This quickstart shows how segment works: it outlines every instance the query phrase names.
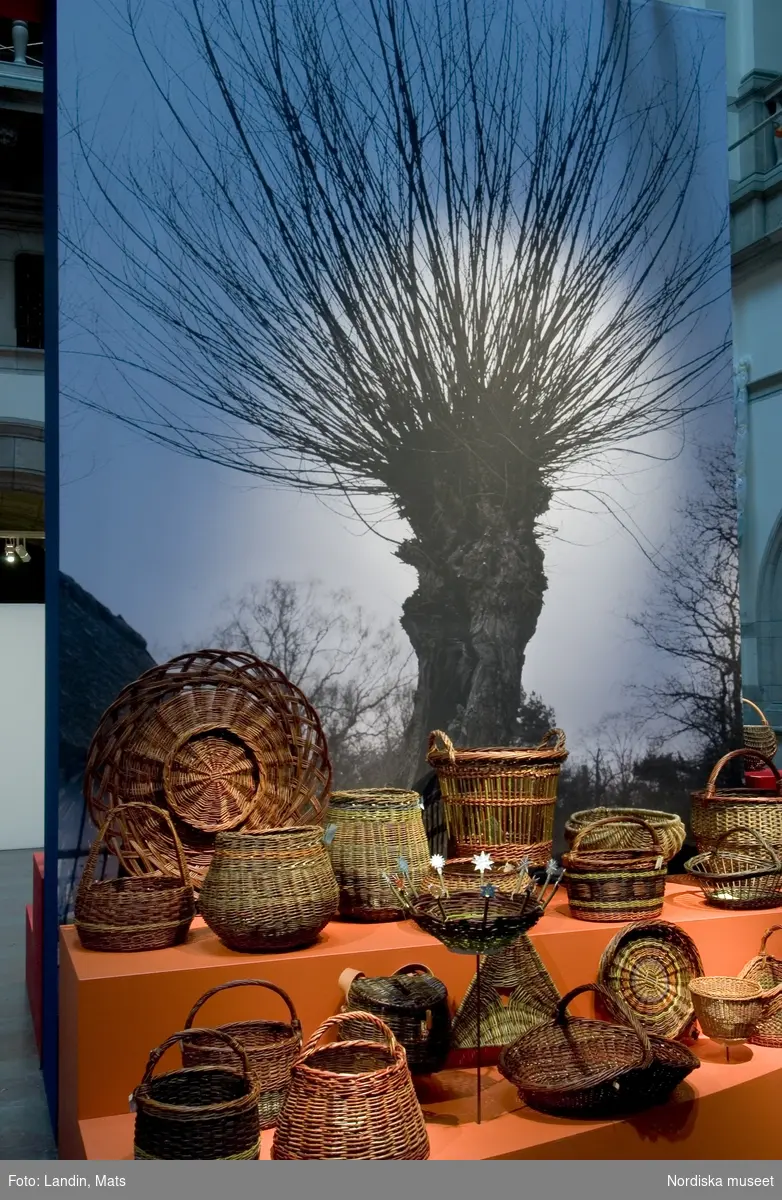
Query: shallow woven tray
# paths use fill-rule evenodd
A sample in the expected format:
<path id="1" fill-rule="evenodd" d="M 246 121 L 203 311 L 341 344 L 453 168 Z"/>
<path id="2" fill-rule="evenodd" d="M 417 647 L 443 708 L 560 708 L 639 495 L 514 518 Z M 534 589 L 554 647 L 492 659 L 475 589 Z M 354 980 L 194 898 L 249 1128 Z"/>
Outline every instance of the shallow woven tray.
<path id="1" fill-rule="evenodd" d="M 746 828 L 738 827 L 720 836 L 714 849 L 689 859 L 685 864 L 685 870 L 700 887 L 708 903 L 721 908 L 741 910 L 771 908 L 782 906 L 782 858 L 761 835 Z M 738 847 L 727 844 L 740 838 L 743 843 Z"/>
<path id="2" fill-rule="evenodd" d="M 598 972 L 598 983 L 620 998 L 648 1032 L 663 1037 L 686 1040 L 696 1036 L 695 1010 L 689 988 L 691 980 L 703 974 L 702 962 L 696 945 L 686 932 L 675 924 L 662 920 L 652 920 L 631 923 L 617 933 L 610 941 L 601 957 Z"/>

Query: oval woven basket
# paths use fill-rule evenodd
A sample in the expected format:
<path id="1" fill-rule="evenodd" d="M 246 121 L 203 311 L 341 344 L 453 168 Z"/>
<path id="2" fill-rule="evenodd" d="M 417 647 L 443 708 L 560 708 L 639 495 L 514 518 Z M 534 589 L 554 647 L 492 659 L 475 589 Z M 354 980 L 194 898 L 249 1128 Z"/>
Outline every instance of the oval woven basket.
<path id="1" fill-rule="evenodd" d="M 764 766 L 764 759 L 772 759 L 776 756 L 778 749 L 778 740 L 765 715 L 759 706 L 752 701 L 742 697 L 742 704 L 752 709 L 760 720 L 759 724 L 743 724 L 743 737 L 745 749 L 757 751 L 762 757 L 753 759 L 750 755 L 747 763 L 748 769 Z"/>
<path id="2" fill-rule="evenodd" d="M 350 1018 L 340 1015 L 327 1019 L 307 1042 L 292 1071 L 291 1085 L 276 1127 L 271 1156 L 273 1160 L 424 1160 L 429 1158 L 429 1141 L 424 1119 L 407 1064 L 405 1052 L 388 1027 L 376 1015 L 366 1013 L 361 1016 L 383 1035 L 383 1042 L 359 1040 L 337 1041 L 321 1045 L 323 1035 L 330 1030 L 339 1031 Z"/>
<path id="3" fill-rule="evenodd" d="M 395 789 L 334 792 L 330 797 L 326 820 L 327 828 L 333 825 L 333 837 L 329 845 L 331 861 L 340 890 L 339 913 L 343 919 L 369 923 L 400 920 L 405 914 L 383 877 L 398 873 L 397 863 L 400 858 L 407 860 L 410 884 L 415 891 L 419 888 L 429 866 L 429 850 L 423 823 L 419 793 Z"/>
<path id="4" fill-rule="evenodd" d="M 565 868 L 565 884 L 571 916 L 581 920 L 596 922 L 648 919 L 658 916 L 662 911 L 667 871 L 658 834 L 653 827 L 640 818 L 622 818 L 605 818 L 581 829 L 575 836 L 570 852 L 563 855 L 562 861 Z M 646 849 L 615 849 L 586 847 L 583 843 L 592 839 L 594 833 L 616 823 L 629 824 L 631 820 L 646 833 L 649 845 Z"/>
<path id="5" fill-rule="evenodd" d="M 433 895 L 442 895 L 443 889 L 464 892 L 474 891 L 478 895 L 482 886 L 480 873 L 476 869 L 471 858 L 447 860 L 442 870 L 442 878 L 435 868 L 429 865 L 420 885 L 420 890 Z M 529 883 L 531 878 L 527 870 L 522 869 L 522 860 L 501 860 L 493 862 L 491 881 L 497 893 L 505 895 L 514 895 L 522 892 Z"/>
<path id="6" fill-rule="evenodd" d="M 508 747 L 458 750 L 444 731 L 430 733 L 427 760 L 437 774 L 453 857 L 462 858 L 485 850 L 500 859 L 528 857 L 532 866 L 544 866 L 552 854 L 554 817 L 561 766 L 568 756 L 562 730 L 551 730 L 535 748 Z"/>
<path id="7" fill-rule="evenodd" d="M 448 1054 L 451 1023 L 446 986 L 427 967 L 419 964 L 410 964 L 400 968 L 391 976 L 369 978 L 360 973 L 353 977 L 348 989 L 345 1008 L 346 1019 L 340 1031 L 342 1040 L 383 1040 L 384 1036 L 378 1027 L 364 1021 L 359 1017 L 350 1020 L 350 1011 L 369 1012 L 381 1018 L 405 1049 L 409 1068 L 412 1074 L 432 1074 L 442 1069 Z"/>
<path id="8" fill-rule="evenodd" d="M 701 1064 L 683 1044 L 647 1034 L 633 1015 L 611 994 L 595 984 L 585 984 L 570 991 L 559 1003 L 553 1020 L 531 1030 L 500 1053 L 499 1070 L 517 1089 L 521 1098 L 533 1109 L 551 1115 L 580 1118 L 605 1119 L 626 1116 L 665 1101 L 677 1085 Z M 571 1017 L 566 1010 L 573 999 L 584 992 L 596 992 L 601 1003 L 616 1013 L 623 1023 Z"/>
<path id="9" fill-rule="evenodd" d="M 94 873 L 101 847 L 108 846 L 107 838 L 112 826 L 117 823 L 113 813 L 104 821 L 88 855 L 74 900 L 74 924 L 81 943 L 86 949 L 104 952 L 140 952 L 167 948 L 185 940 L 195 913 L 195 897 L 183 851 L 169 814 L 141 803 L 127 803 L 123 810 L 125 828 L 133 815 L 142 812 L 150 813 L 155 820 L 168 826 L 177 861 L 177 878 L 152 873 L 140 878 L 114 878 L 95 880 Z"/>
<path id="10" fill-rule="evenodd" d="M 535 925 L 543 915 L 544 908 L 530 893 L 520 898 L 497 894 L 489 900 L 482 899 L 480 895 L 472 891 L 464 893 L 452 893 L 446 896 L 421 895 L 414 903 L 408 914 L 422 930 L 438 939 L 452 952 L 463 954 L 494 954 L 512 945 L 524 933 Z"/>
<path id="11" fill-rule="evenodd" d="M 782 858 L 760 835 L 747 828 L 737 827 L 719 837 L 714 850 L 695 856 L 685 863 L 685 870 L 700 887 L 708 903 L 721 908 L 739 910 L 773 908 L 782 905 Z M 727 845 L 740 836 L 743 842 L 738 847 Z"/>
<path id="12" fill-rule="evenodd" d="M 770 954 L 767 948 L 768 941 L 774 933 L 782 932 L 782 925 L 774 925 L 767 929 L 762 937 L 758 954 L 749 961 L 739 974 L 739 978 L 759 984 L 766 1007 L 762 1016 L 749 1040 L 751 1043 L 776 1048 L 782 1048 L 782 1003 L 777 1003 L 782 997 L 782 960 Z"/>
<path id="13" fill-rule="evenodd" d="M 195 1019 L 206 1002 L 219 993 L 239 988 L 255 987 L 274 993 L 284 1001 L 289 1011 L 290 1020 L 286 1022 L 256 1018 L 217 1026 L 220 1032 L 227 1034 L 245 1050 L 250 1068 L 258 1088 L 258 1105 L 261 1131 L 274 1125 L 290 1084 L 291 1066 L 300 1053 L 302 1041 L 301 1025 L 290 997 L 283 989 L 270 982 L 257 979 L 241 979 L 218 985 L 204 993 L 192 1008 L 185 1022 L 185 1029 L 191 1029 Z M 230 1067 L 235 1056 L 229 1045 L 219 1039 L 213 1042 L 204 1041 L 188 1041 L 181 1047 L 184 1067 L 207 1065 Z"/>
<path id="14" fill-rule="evenodd" d="M 765 1005 L 760 985 L 753 980 L 722 976 L 709 976 L 693 980 L 690 986 L 696 1013 L 703 1034 L 709 1038 L 727 1045 L 746 1043 L 755 1031 L 756 1026 L 764 1014 Z"/>
<path id="15" fill-rule="evenodd" d="M 782 849 L 782 777 L 771 759 L 762 758 L 763 766 L 773 771 L 776 782 L 776 791 L 742 788 L 717 788 L 717 781 L 721 772 L 732 761 L 753 758 L 745 748 L 724 755 L 714 767 L 704 789 L 692 794 L 691 825 L 699 854 L 715 849 L 718 841 L 724 834 L 739 827 L 748 829 L 761 836 L 776 850 Z"/>
<path id="16" fill-rule="evenodd" d="M 145 673 L 121 693 L 103 716 L 90 747 L 84 782 L 85 799 L 92 819 L 98 827 L 109 813 L 131 799 L 146 801 L 173 814 L 195 887 L 200 888 L 210 863 L 216 832 L 310 823 L 319 816 L 332 776 L 325 739 L 317 714 L 301 691 L 275 667 L 248 654 L 206 650 L 178 657 Z M 171 836 L 152 820 L 122 839 L 117 853 L 130 875 L 144 874 L 151 866 L 169 872 L 176 856 Z"/>
<path id="17" fill-rule="evenodd" d="M 697 1036 L 695 1012 L 689 986 L 691 981 L 704 973 L 701 958 L 693 939 L 679 926 L 665 920 L 651 920 L 631 923 L 614 935 L 601 956 L 598 971 L 598 983 L 613 995 L 618 997 L 635 1016 L 648 1033 L 671 1039 L 690 1040 Z"/>
<path id="18" fill-rule="evenodd" d="M 643 832 L 633 819 L 640 818 L 653 828 L 658 836 L 664 860 L 667 864 L 679 853 L 686 839 L 686 827 L 677 815 L 658 810 L 599 807 L 575 812 L 566 823 L 564 832 L 568 845 L 572 847 L 574 839 L 584 828 L 606 819 L 615 818 L 617 822 L 609 826 L 605 826 L 590 839 L 595 848 L 630 850 L 644 849 L 647 843 Z M 622 818 L 630 818 L 626 823 Z"/>
<path id="19" fill-rule="evenodd" d="M 135 1109 L 134 1159 L 146 1160 L 253 1160 L 260 1156 L 260 1135 L 257 1088 L 245 1052 L 237 1041 L 222 1031 L 190 1029 L 173 1034 L 151 1053 L 142 1081 L 131 1096 L 131 1107 Z M 153 1074 L 156 1065 L 169 1048 L 206 1038 L 211 1042 L 222 1041 L 236 1057 L 239 1070 L 208 1064 L 169 1071 L 157 1076 Z"/>
<path id="20" fill-rule="evenodd" d="M 337 912 L 339 892 L 327 851 L 323 845 L 323 830 L 318 826 L 304 826 L 251 832 L 218 833 L 213 859 L 200 894 L 200 913 L 208 925 L 230 949 L 246 952 L 285 951 L 311 944 Z"/>

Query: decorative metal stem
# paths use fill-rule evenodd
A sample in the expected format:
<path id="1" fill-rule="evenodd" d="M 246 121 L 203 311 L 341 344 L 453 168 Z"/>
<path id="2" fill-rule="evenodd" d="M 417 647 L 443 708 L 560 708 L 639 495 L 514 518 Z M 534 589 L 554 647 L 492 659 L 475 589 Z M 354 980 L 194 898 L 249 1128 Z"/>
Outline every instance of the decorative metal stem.
<path id="1" fill-rule="evenodd" d="M 481 1090 L 482 1086 L 481 1073 L 481 955 L 477 952 L 476 957 L 476 996 L 477 1006 L 476 1029 L 476 1060 L 477 1080 L 476 1103 L 476 1124 L 481 1125 L 481 1103 L 482 1095 Z"/>

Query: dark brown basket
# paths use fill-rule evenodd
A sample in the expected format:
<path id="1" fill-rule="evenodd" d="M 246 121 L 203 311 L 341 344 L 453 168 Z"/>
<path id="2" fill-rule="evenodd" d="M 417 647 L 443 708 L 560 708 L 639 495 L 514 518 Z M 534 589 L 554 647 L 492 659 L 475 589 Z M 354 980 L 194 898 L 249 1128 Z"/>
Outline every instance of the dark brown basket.
<path id="1" fill-rule="evenodd" d="M 200 911 L 207 924 L 230 949 L 253 953 L 290 950 L 310 944 L 337 912 L 339 892 L 327 851 L 323 845 L 323 830 L 318 825 L 260 831 L 217 834 L 214 856 L 200 895 Z"/>
<path id="2" fill-rule="evenodd" d="M 764 1002 L 764 1014 L 758 1022 L 749 1040 L 753 1044 L 761 1045 L 773 1048 L 782 1048 L 782 960 L 768 953 L 767 944 L 773 933 L 782 932 L 782 925 L 774 925 L 766 930 L 761 941 L 758 955 L 752 958 L 740 972 L 739 978 L 749 980 L 760 985 Z"/>
<path id="3" fill-rule="evenodd" d="M 584 810 L 574 813 L 566 823 L 564 832 L 568 844 L 571 848 L 576 835 L 588 826 L 609 818 L 617 818 L 616 822 L 606 827 L 590 839 L 595 848 L 624 849 L 645 849 L 647 842 L 645 833 L 634 820 L 640 817 L 657 832 L 665 862 L 670 862 L 681 850 L 686 838 L 686 828 L 679 816 L 662 811 L 642 809 L 597 807 L 589 810 Z"/>
<path id="4" fill-rule="evenodd" d="M 747 788 L 716 788 L 719 773 L 732 761 L 753 759 L 752 755 L 744 748 L 725 755 L 716 763 L 703 790 L 692 794 L 691 825 L 699 854 L 715 849 L 720 838 L 726 833 L 738 828 L 747 829 L 761 836 L 776 850 L 782 850 L 782 778 L 772 759 L 757 755 L 762 761 L 761 765 L 770 769 L 775 774 L 776 792 Z"/>
<path id="5" fill-rule="evenodd" d="M 450 1020 L 447 990 L 444 984 L 434 976 L 428 967 L 418 964 L 410 964 L 400 968 L 390 977 L 367 977 L 360 973 L 353 978 L 348 990 L 345 1009 L 346 1019 L 339 1034 L 343 1040 L 385 1040 L 379 1028 L 358 1018 L 350 1019 L 350 1011 L 369 1012 L 381 1018 L 405 1049 L 410 1070 L 414 1074 L 430 1074 L 439 1071 L 444 1065 L 449 1050 Z"/>
<path id="6" fill-rule="evenodd" d="M 415 1093 L 404 1050 L 391 1031 L 376 1015 L 365 1013 L 362 1020 L 373 1024 L 384 1037 L 384 1044 L 374 1040 L 337 1041 L 321 1046 L 321 1038 L 329 1029 L 339 1031 L 350 1018 L 339 1015 L 325 1021 L 306 1044 L 298 1061 L 294 1064 L 291 1085 L 276 1128 L 271 1157 L 275 1160 L 424 1160 L 429 1158 L 429 1140 L 422 1112 Z"/>
<path id="7" fill-rule="evenodd" d="M 124 806 L 123 815 L 129 810 L 150 812 L 156 821 L 168 826 L 177 861 L 178 877 L 173 878 L 153 873 L 141 878 L 115 878 L 95 880 L 94 873 L 101 847 L 108 846 L 107 836 L 116 819 L 113 814 L 104 821 L 88 855 L 75 897 L 74 908 L 74 924 L 82 945 L 87 949 L 104 952 L 141 952 L 167 948 L 185 940 L 195 913 L 195 898 L 182 848 L 168 814 L 141 803 L 129 803 Z"/>
<path id="8" fill-rule="evenodd" d="M 494 954 L 513 944 L 521 935 L 534 926 L 543 915 L 544 910 L 538 900 L 529 895 L 517 898 L 499 894 L 487 901 L 472 892 L 454 893 L 440 897 L 422 895 L 414 903 L 409 914 L 419 927 L 442 942 L 451 952 L 465 954 Z"/>
<path id="9" fill-rule="evenodd" d="M 543 1113 L 576 1118 L 607 1119 L 626 1116 L 665 1101 L 678 1084 L 700 1065 L 698 1059 L 683 1044 L 647 1034 L 621 1001 L 597 984 L 585 984 L 570 991 L 559 1003 L 553 1021 L 533 1029 L 500 1054 L 499 1070 L 517 1089 L 521 1098 L 532 1108 Z M 574 997 L 589 991 L 596 993 L 602 1005 L 617 1015 L 624 1024 L 568 1016 L 567 1009 Z"/>
<path id="10" fill-rule="evenodd" d="M 176 1032 L 150 1054 L 143 1080 L 131 1095 L 131 1105 L 135 1110 L 134 1158 L 145 1160 L 251 1160 L 260 1157 L 260 1136 L 257 1087 L 245 1052 L 235 1040 L 220 1030 L 191 1030 Z M 240 1071 L 209 1064 L 170 1071 L 158 1076 L 153 1075 L 154 1067 L 170 1047 L 207 1038 L 208 1042 L 223 1041 L 239 1059 Z"/>
<path id="11" fill-rule="evenodd" d="M 603 819 L 581 829 L 574 838 L 571 851 L 563 856 L 562 861 L 566 869 L 565 882 L 571 915 L 577 919 L 595 922 L 625 921 L 656 917 L 662 912 L 667 873 L 659 837 L 655 829 L 641 818 L 620 817 Z M 647 849 L 611 849 L 605 846 L 587 848 L 582 844 L 595 833 L 611 824 L 627 825 L 634 823 L 646 832 L 651 846 Z"/>
<path id="12" fill-rule="evenodd" d="M 133 799 L 146 801 L 173 813 L 196 890 L 201 886 L 210 863 L 216 832 L 303 824 L 318 819 L 331 781 L 331 768 L 320 720 L 304 695 L 277 668 L 249 654 L 206 650 L 183 655 L 150 670 L 123 691 L 103 716 L 90 748 L 84 784 L 86 802 L 95 825 L 100 825 L 109 811 Z M 149 864 L 169 873 L 176 855 L 170 835 L 151 820 L 123 838 L 117 852 L 130 875 L 146 874 Z"/>
<path id="13" fill-rule="evenodd" d="M 782 905 L 782 858 L 761 835 L 747 828 L 738 827 L 718 837 L 714 850 L 696 856 L 686 861 L 685 870 L 700 887 L 708 903 L 721 908 L 739 910 L 773 908 Z M 739 846 L 729 846 L 728 841 L 736 841 L 739 837 L 743 840 Z"/>
<path id="14" fill-rule="evenodd" d="M 438 777 L 448 832 L 455 857 L 468 857 L 485 850 L 497 858 L 515 858 L 528 857 L 532 866 L 544 866 L 551 856 L 555 807 L 561 766 L 568 757 L 562 730 L 551 730 L 536 748 L 508 747 L 476 749 L 457 749 L 444 731 L 430 733 L 427 759 Z"/>
<path id="15" fill-rule="evenodd" d="M 336 827 L 328 849 L 340 890 L 339 913 L 342 918 L 359 922 L 378 922 L 399 920 L 406 914 L 396 902 L 383 876 L 397 873 L 399 858 L 407 860 L 410 885 L 415 889 L 419 887 L 429 865 L 429 849 L 424 828 L 419 794 L 397 789 L 382 789 L 371 791 L 342 791 L 331 794 L 325 825 Z"/>
<path id="16" fill-rule="evenodd" d="M 290 1084 L 291 1066 L 300 1053 L 302 1040 L 301 1027 L 291 999 L 283 989 L 270 982 L 257 979 L 244 979 L 221 984 L 207 991 L 194 1005 L 185 1022 L 185 1028 L 190 1029 L 202 1006 L 212 997 L 221 992 L 241 987 L 258 987 L 277 994 L 288 1006 L 290 1022 L 255 1019 L 240 1021 L 219 1026 L 220 1031 L 229 1035 L 246 1051 L 251 1070 L 259 1090 L 259 1107 L 260 1129 L 267 1129 L 274 1125 Z M 183 1063 L 185 1067 L 204 1065 L 230 1066 L 235 1057 L 230 1047 L 222 1041 L 211 1043 L 206 1040 L 186 1043 L 182 1049 Z"/>

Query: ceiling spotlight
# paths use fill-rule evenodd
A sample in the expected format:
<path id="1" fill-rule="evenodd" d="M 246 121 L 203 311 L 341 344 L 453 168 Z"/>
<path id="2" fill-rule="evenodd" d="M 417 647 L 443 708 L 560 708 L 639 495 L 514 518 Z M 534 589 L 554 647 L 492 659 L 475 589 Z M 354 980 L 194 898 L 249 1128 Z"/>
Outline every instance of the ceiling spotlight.
<path id="1" fill-rule="evenodd" d="M 16 555 L 14 542 L 10 540 L 6 540 L 4 558 L 7 563 L 14 563 L 16 560 Z"/>
<path id="2" fill-rule="evenodd" d="M 31 561 L 31 557 L 27 549 L 25 540 L 21 539 L 16 543 L 15 552 L 21 562 L 28 563 Z"/>

